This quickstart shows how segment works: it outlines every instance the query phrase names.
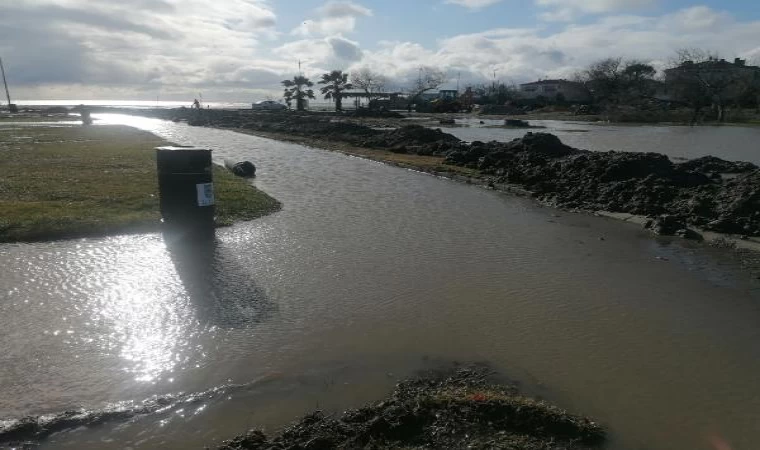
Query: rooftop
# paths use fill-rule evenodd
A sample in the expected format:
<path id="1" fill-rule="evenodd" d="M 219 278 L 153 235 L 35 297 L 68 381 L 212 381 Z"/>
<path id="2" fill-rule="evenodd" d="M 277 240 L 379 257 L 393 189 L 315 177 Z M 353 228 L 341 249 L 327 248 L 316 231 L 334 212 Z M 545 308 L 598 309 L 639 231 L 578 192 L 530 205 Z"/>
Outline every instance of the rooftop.
<path id="1" fill-rule="evenodd" d="M 520 86 L 541 85 L 550 84 L 571 83 L 575 83 L 577 82 L 567 80 L 565 79 L 548 79 L 546 80 L 541 80 L 533 82 L 520 84 L 522 85 Z"/>
<path id="2" fill-rule="evenodd" d="M 736 58 L 732 63 L 724 59 L 710 59 L 706 61 L 697 62 L 689 61 L 684 62 L 677 67 L 667 70 L 674 70 L 694 68 L 696 67 L 703 68 L 725 69 L 732 68 L 736 68 L 756 70 L 760 70 L 760 67 L 756 66 L 750 66 L 746 65 L 746 60 Z"/>

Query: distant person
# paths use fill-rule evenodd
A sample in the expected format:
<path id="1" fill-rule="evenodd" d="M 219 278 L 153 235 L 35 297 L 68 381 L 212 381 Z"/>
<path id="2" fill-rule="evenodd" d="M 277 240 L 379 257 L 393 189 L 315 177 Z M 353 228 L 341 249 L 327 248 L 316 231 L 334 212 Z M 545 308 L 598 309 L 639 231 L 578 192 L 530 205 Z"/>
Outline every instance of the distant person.
<path id="1" fill-rule="evenodd" d="M 201 105 L 198 99 L 194 99 L 192 107 L 197 110 L 199 110 L 201 109 Z"/>
<path id="2" fill-rule="evenodd" d="M 91 125 L 93 121 L 91 117 L 91 113 L 87 107 L 83 104 L 80 104 L 76 109 L 80 114 L 81 120 L 83 125 Z"/>

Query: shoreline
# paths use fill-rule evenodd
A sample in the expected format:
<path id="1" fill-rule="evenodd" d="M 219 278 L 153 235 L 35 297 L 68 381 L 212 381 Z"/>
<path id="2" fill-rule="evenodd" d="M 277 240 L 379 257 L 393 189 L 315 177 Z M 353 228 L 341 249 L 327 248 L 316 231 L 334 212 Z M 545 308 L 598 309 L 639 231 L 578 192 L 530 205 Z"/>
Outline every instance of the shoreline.
<path id="1" fill-rule="evenodd" d="M 369 445 L 377 449 L 408 448 L 465 448 L 473 445 L 478 447 L 536 449 L 559 448 L 571 450 L 598 448 L 606 441 L 607 429 L 590 418 L 571 413 L 548 402 L 522 394 L 514 384 L 482 363 L 461 365 L 454 363 L 404 379 L 383 399 L 332 416 L 316 408 L 267 435 L 260 429 L 243 431 L 215 444 L 221 450 L 260 450 L 274 448 L 364 448 Z M 42 444 L 51 434 L 71 432 L 82 427 L 94 427 L 142 418 L 150 418 L 173 411 L 199 399 L 222 398 L 248 388 L 266 383 L 270 377 L 266 376 L 248 383 L 226 385 L 195 393 L 167 394 L 100 410 L 75 410 L 52 414 L 0 420 L 0 447 L 7 445 L 11 447 Z"/>
<path id="2" fill-rule="evenodd" d="M 395 152 L 391 149 L 361 147 L 340 140 L 298 135 L 277 131 L 267 131 L 242 127 L 212 125 L 203 126 L 229 131 L 341 153 L 349 156 L 358 157 L 454 181 L 473 185 L 507 194 L 530 198 L 541 206 L 554 208 L 561 211 L 586 214 L 635 224 L 650 230 L 652 237 L 677 235 L 683 238 L 702 241 L 707 245 L 731 250 L 747 269 L 754 274 L 760 273 L 760 262 L 756 256 L 760 253 L 760 236 L 747 236 L 740 233 L 728 233 L 714 230 L 695 224 L 678 221 L 667 226 L 659 226 L 662 218 L 666 223 L 672 217 L 664 216 L 637 214 L 601 209 L 592 209 L 564 206 L 543 198 L 537 192 L 519 184 L 499 182 L 498 178 L 492 174 L 485 174 L 478 170 L 457 165 L 445 164 L 446 157 L 434 155 L 423 155 Z"/>
<path id="3" fill-rule="evenodd" d="M 648 216 L 602 210 L 589 210 L 562 208 L 540 200 L 535 197 L 536 193 L 517 185 L 498 183 L 494 183 L 492 179 L 479 173 L 450 170 L 448 166 L 442 166 L 443 170 L 438 170 L 432 167 L 409 162 L 399 161 L 395 154 L 389 151 L 367 149 L 343 143 L 329 142 L 321 139 L 288 135 L 283 133 L 258 131 L 243 129 L 233 129 L 225 127 L 212 126 L 210 128 L 241 133 L 274 140 L 291 143 L 365 159 L 450 180 L 456 182 L 474 185 L 490 190 L 530 198 L 543 207 L 550 207 L 565 212 L 585 214 L 613 219 L 622 222 L 633 223 L 642 227 L 650 220 Z M 760 252 L 760 237 L 748 237 L 744 239 L 735 234 L 720 233 L 702 229 L 696 230 L 705 237 L 706 242 L 717 240 L 728 240 L 735 244 L 737 248 Z"/>
<path id="4" fill-rule="evenodd" d="M 672 162 L 663 154 L 631 152 L 594 152 L 568 147 L 551 134 L 528 132 L 524 138 L 510 142 L 466 143 L 428 123 L 429 115 L 420 115 L 411 120 L 392 112 L 355 115 L 350 113 L 304 112 L 261 112 L 246 110 L 116 110 L 109 111 L 174 121 L 252 135 L 345 154 L 507 193 L 531 198 L 539 204 L 561 210 L 599 215 L 641 215 L 653 220 L 648 227 L 658 235 L 674 235 L 699 240 L 716 235 L 720 241 L 736 241 L 735 247 L 743 247 L 747 237 L 760 237 L 760 216 L 752 192 L 760 186 L 760 170 L 754 164 L 727 161 L 712 157 Z"/>
<path id="5" fill-rule="evenodd" d="M 383 400 L 344 412 L 338 416 L 329 416 L 317 409 L 290 425 L 268 436 L 261 430 L 252 430 L 222 443 L 218 450 L 262 450 L 274 448 L 371 448 L 376 449 L 419 448 L 518 448 L 527 450 L 556 449 L 576 450 L 598 448 L 606 441 L 606 430 L 589 418 L 575 415 L 546 402 L 523 396 L 514 386 L 502 382 L 485 366 L 473 366 L 428 373 L 398 383 L 392 393 Z"/>

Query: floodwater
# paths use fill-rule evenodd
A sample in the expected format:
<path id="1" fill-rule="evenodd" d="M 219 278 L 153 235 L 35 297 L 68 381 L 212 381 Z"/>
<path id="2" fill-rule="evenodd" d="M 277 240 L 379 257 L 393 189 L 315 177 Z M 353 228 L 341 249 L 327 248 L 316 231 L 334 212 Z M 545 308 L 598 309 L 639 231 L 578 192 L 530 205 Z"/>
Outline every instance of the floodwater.
<path id="1" fill-rule="evenodd" d="M 467 141 L 507 141 L 522 137 L 527 131 L 540 132 L 547 132 L 557 135 L 566 144 L 576 148 L 598 151 L 606 151 L 610 150 L 640 152 L 652 151 L 665 154 L 675 161 L 685 158 L 690 159 L 712 155 L 728 160 L 747 161 L 760 165 L 760 127 L 724 126 L 690 126 L 601 124 L 585 122 L 574 122 L 547 120 L 529 120 L 530 125 L 545 127 L 544 129 L 520 129 L 500 128 L 504 120 L 483 120 L 471 118 L 456 119 L 458 127 L 439 127 L 444 131 Z"/>
<path id="2" fill-rule="evenodd" d="M 0 337 L 0 418 L 129 405 L 152 396 L 204 392 L 200 396 L 176 402 L 151 414 L 53 435 L 42 445 L 53 448 L 202 448 L 256 426 L 274 430 L 315 407 L 335 411 L 383 397 L 397 380 L 424 368 L 452 362 L 488 362 L 528 391 L 573 411 L 591 415 L 610 428 L 612 449 L 710 449 L 709 440 L 719 437 L 738 449 L 760 448 L 760 283 L 739 269 L 731 255 L 688 242 L 652 238 L 637 227 L 612 220 L 542 208 L 531 201 L 353 157 L 231 132 L 126 116 L 100 116 L 107 121 L 146 129 L 179 144 L 213 147 L 215 158 L 252 159 L 258 166 L 256 185 L 284 203 L 282 212 L 218 231 L 216 244 L 199 248 L 176 247 L 157 234 L 0 246 Z"/>

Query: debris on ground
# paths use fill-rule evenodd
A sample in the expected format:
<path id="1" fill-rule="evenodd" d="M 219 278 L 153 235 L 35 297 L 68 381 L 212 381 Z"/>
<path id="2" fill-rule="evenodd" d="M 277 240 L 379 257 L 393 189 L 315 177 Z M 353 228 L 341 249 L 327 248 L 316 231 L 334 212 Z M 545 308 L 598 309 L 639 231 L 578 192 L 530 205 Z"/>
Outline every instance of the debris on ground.
<path id="1" fill-rule="evenodd" d="M 335 418 L 318 411 L 310 414 L 275 435 L 269 436 L 257 430 L 224 443 L 219 449 L 225 450 L 302 449 L 386 449 L 407 448 L 422 449 L 489 448 L 538 450 L 583 449 L 596 447 L 603 443 L 605 434 L 602 427 L 589 419 L 569 414 L 565 411 L 549 404 L 519 395 L 515 388 L 498 384 L 492 380 L 493 374 L 484 367 L 462 368 L 447 374 L 433 374 L 400 383 L 388 399 L 354 410 L 350 410 Z"/>

